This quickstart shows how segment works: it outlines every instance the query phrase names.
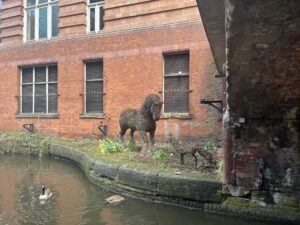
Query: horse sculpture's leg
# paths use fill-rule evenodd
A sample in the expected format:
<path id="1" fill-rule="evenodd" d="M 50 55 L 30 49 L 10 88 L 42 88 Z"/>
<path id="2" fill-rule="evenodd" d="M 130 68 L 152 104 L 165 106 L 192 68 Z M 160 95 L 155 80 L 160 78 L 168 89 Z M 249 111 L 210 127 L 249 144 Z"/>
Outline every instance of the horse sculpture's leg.
<path id="1" fill-rule="evenodd" d="M 131 143 L 134 143 L 134 133 L 136 130 L 135 129 L 131 129 L 130 132 L 130 139 Z"/>
<path id="2" fill-rule="evenodd" d="M 150 142 L 153 146 L 155 143 L 155 129 L 154 131 L 150 131 Z"/>
<path id="3" fill-rule="evenodd" d="M 145 145 L 148 146 L 149 144 L 148 138 L 146 132 L 142 131 L 139 131 L 140 136 L 142 137 Z"/>
<path id="4" fill-rule="evenodd" d="M 120 134 L 120 138 L 123 143 L 124 140 L 123 136 L 124 136 L 128 128 L 122 128 L 121 126 L 121 130 L 119 134 Z"/>

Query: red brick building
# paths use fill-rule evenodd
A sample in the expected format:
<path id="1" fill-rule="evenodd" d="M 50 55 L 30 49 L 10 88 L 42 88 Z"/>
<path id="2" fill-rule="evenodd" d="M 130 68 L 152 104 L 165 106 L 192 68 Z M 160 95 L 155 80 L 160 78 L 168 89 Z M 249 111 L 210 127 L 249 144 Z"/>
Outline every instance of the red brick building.
<path id="1" fill-rule="evenodd" d="M 146 95 L 152 93 L 158 93 L 164 101 L 162 118 L 158 123 L 157 136 L 165 136 L 171 134 L 182 136 L 208 136 L 219 132 L 220 124 L 218 112 L 212 108 L 198 104 L 201 95 L 211 99 L 219 99 L 218 91 L 219 83 L 214 76 L 215 68 L 211 52 L 195 0 L 23 0 L 0 0 L 1 15 L 0 60 L 0 131 L 24 130 L 23 124 L 34 124 L 34 132 L 74 137 L 101 135 L 98 129 L 99 124 L 107 125 L 109 136 L 117 135 L 119 131 L 118 118 L 122 110 L 129 107 L 138 108 Z"/>

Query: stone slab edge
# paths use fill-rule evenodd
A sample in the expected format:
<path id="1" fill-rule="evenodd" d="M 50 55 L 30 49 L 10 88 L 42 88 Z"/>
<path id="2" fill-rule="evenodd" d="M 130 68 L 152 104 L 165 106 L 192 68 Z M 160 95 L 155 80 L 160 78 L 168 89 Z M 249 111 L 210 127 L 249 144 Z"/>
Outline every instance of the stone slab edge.
<path id="1" fill-rule="evenodd" d="M 114 186 L 121 190 L 132 192 L 134 194 L 142 194 L 148 196 L 155 196 L 160 199 L 165 197 L 169 199 L 180 199 L 181 202 L 186 201 L 202 202 L 201 207 L 205 203 L 209 202 L 216 203 L 221 203 L 221 193 L 222 185 L 220 182 L 203 180 L 176 175 L 176 176 L 161 174 L 150 171 L 131 168 L 121 165 L 108 163 L 98 158 L 93 158 L 84 153 L 72 148 L 58 145 L 51 144 L 49 150 L 49 155 L 70 160 L 80 165 L 90 179 L 97 183 L 97 178 L 103 184 L 107 183 L 110 186 Z"/>

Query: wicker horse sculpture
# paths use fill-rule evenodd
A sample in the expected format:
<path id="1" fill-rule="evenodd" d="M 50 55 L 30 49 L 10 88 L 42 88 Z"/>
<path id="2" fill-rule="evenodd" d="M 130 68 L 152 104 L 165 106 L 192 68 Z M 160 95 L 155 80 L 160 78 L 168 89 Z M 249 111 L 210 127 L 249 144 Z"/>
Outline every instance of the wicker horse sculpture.
<path id="1" fill-rule="evenodd" d="M 137 130 L 142 137 L 144 142 L 148 147 L 149 143 L 148 138 L 146 133 L 149 132 L 150 134 L 150 142 L 153 146 L 155 142 L 154 140 L 156 128 L 156 123 L 159 119 L 162 106 L 162 102 L 159 96 L 155 94 L 150 94 L 146 96 L 146 97 L 140 109 L 139 110 L 133 109 L 126 109 L 121 112 L 119 120 L 120 128 L 120 136 L 123 142 L 123 137 L 128 129 L 130 129 L 130 137 L 132 142 L 134 142 L 134 132 Z"/>

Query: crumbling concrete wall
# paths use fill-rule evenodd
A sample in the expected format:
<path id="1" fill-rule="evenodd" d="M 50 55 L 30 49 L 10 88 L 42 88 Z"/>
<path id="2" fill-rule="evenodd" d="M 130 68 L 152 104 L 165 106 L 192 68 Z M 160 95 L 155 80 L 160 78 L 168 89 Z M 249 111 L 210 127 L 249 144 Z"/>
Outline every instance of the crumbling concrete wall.
<path id="1" fill-rule="evenodd" d="M 267 193 L 271 202 L 278 202 L 278 194 L 291 197 L 299 207 L 300 178 L 300 0 L 226 0 L 227 69 L 228 86 L 229 124 L 227 131 L 233 143 L 233 162 L 230 173 L 232 179 L 227 180 L 232 186 L 231 191 L 233 195 L 242 195 L 262 193 Z"/>

